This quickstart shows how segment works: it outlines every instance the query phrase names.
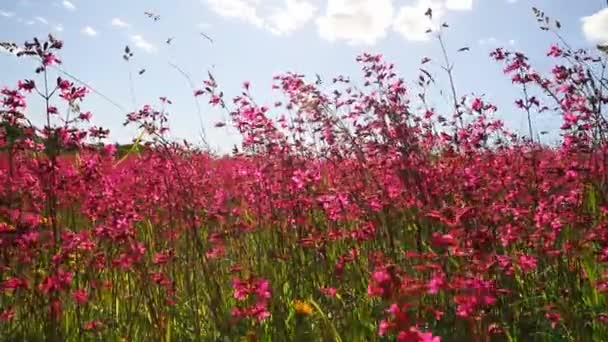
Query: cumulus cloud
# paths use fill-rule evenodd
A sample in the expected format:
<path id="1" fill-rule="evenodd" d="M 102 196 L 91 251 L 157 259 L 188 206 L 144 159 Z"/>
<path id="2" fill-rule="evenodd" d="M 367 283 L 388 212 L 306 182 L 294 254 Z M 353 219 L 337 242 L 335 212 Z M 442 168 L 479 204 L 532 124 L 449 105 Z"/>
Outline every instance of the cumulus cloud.
<path id="1" fill-rule="evenodd" d="M 442 2 L 434 0 L 420 0 L 418 3 L 412 6 L 404 6 L 400 8 L 393 23 L 393 29 L 408 41 L 425 41 L 429 39 L 429 36 L 427 32 L 428 29 L 437 29 L 445 12 L 444 6 Z M 425 15 L 428 9 L 432 9 L 432 19 Z"/>
<path id="2" fill-rule="evenodd" d="M 374 44 L 377 40 L 385 36 L 393 18 L 394 10 L 391 0 L 328 0 L 328 4 L 325 13 L 317 19 L 318 30 L 321 37 L 329 41 L 344 40 L 353 45 L 363 44 L 368 45 Z"/>
<path id="3" fill-rule="evenodd" d="M 276 9 L 274 11 L 267 19 L 268 23 L 267 24 L 268 28 L 273 34 L 282 35 L 289 34 L 303 26 L 312 19 L 317 9 L 314 5 L 306 1 L 290 0 L 286 0 L 284 8 Z"/>
<path id="4" fill-rule="evenodd" d="M 387 35 L 390 27 L 406 39 L 412 41 L 423 41 L 429 39 L 425 32 L 430 28 L 437 28 L 443 15 L 448 11 L 457 11 L 471 10 L 473 6 L 473 0 L 412 0 L 410 5 L 402 6 L 396 13 L 393 4 L 395 0 L 327 0 L 325 6 L 316 20 L 316 24 L 319 36 L 328 41 L 345 41 L 352 45 L 371 45 Z M 283 5 L 272 8 L 260 6 L 268 2 L 261 0 L 200 0 L 209 6 L 212 11 L 221 16 L 241 20 L 267 30 L 276 35 L 287 35 L 299 29 L 314 18 L 319 10 L 316 5 L 319 1 L 305 0 L 274 0 L 275 3 L 281 1 Z M 433 9 L 433 20 L 429 20 L 424 14 L 429 7 Z"/>
<path id="5" fill-rule="evenodd" d="M 81 31 L 81 33 L 88 36 L 93 37 L 98 35 L 98 32 L 90 26 L 85 26 Z"/>
<path id="6" fill-rule="evenodd" d="M 259 27 L 263 26 L 263 19 L 257 14 L 257 6 L 260 0 L 207 0 L 207 2 L 213 11 L 219 15 L 224 17 L 231 18 L 240 19 Z"/>
<path id="7" fill-rule="evenodd" d="M 297 30 L 313 19 L 317 9 L 312 3 L 307 0 L 282 0 L 282 5 L 273 7 L 268 6 L 262 9 L 270 10 L 262 15 L 259 11 L 262 0 L 205 0 L 213 12 L 223 17 L 237 19 L 267 30 L 276 35 L 287 35 Z"/>
<path id="8" fill-rule="evenodd" d="M 608 7 L 599 11 L 592 15 L 581 18 L 582 24 L 582 30 L 587 40 L 591 42 L 596 43 L 604 44 L 608 43 Z"/>
<path id="9" fill-rule="evenodd" d="M 13 12 L 8 11 L 0 10 L 0 16 L 8 18 L 16 16 L 15 15 L 15 13 Z"/>
<path id="10" fill-rule="evenodd" d="M 130 36 L 130 38 L 131 42 L 138 48 L 148 53 L 153 53 L 157 51 L 157 50 L 156 46 L 146 40 L 145 39 L 142 35 L 137 34 Z"/>
<path id="11" fill-rule="evenodd" d="M 58 24 L 54 26 L 54 30 L 58 32 L 63 32 L 64 30 L 64 28 L 62 24 Z"/>
<path id="12" fill-rule="evenodd" d="M 62 6 L 66 9 L 70 11 L 74 11 L 76 10 L 76 6 L 71 2 L 67 0 L 63 0 L 62 2 Z"/>
<path id="13" fill-rule="evenodd" d="M 123 28 L 127 28 L 130 27 L 130 24 L 124 21 L 119 18 L 113 18 L 111 22 L 111 25 L 115 27 Z"/>

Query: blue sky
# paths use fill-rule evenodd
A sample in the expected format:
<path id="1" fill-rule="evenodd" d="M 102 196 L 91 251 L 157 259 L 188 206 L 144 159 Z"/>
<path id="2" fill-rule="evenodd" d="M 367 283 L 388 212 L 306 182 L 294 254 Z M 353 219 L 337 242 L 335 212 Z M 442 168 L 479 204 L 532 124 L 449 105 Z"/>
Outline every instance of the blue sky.
<path id="1" fill-rule="evenodd" d="M 527 52 L 540 70 L 548 68 L 543 57 L 553 38 L 538 29 L 530 9 L 534 5 L 562 23 L 564 36 L 575 46 L 587 47 L 601 41 L 608 41 L 608 13 L 605 0 L 271 0 L 110 0 L 100 1 L 78 0 L 0 0 L 0 40 L 19 43 L 50 32 L 66 42 L 61 54 L 66 69 L 130 111 L 146 103 L 156 103 L 159 96 L 168 96 L 174 103 L 170 110 L 172 137 L 198 140 L 200 128 L 196 107 L 187 80 L 168 64 L 175 63 L 199 85 L 206 76 L 207 70 L 211 70 L 228 96 L 237 95 L 243 81 L 251 81 L 253 94 L 262 102 L 272 103 L 279 95 L 270 90 L 273 75 L 287 71 L 303 73 L 313 78 L 316 72 L 327 79 L 340 74 L 359 75 L 355 57 L 362 52 L 383 53 L 408 81 L 415 77 L 421 59 L 426 56 L 439 61 L 439 51 L 436 41 L 423 34 L 429 24 L 422 15 L 428 6 L 433 8 L 437 22 L 446 21 L 451 24 L 446 39 L 451 52 L 468 45 L 472 50 L 467 53 L 453 53 L 457 88 L 460 96 L 469 93 L 483 94 L 499 106 L 499 115 L 515 131 L 525 131 L 525 117 L 511 105 L 519 93 L 501 73 L 501 66 L 490 60 L 487 55 L 492 48 L 502 46 Z M 112 129 L 112 140 L 124 142 L 134 138 L 136 130 L 122 127 L 124 112 L 92 93 L 82 107 L 94 113 L 93 123 Z M 226 151 L 237 139 L 236 134 L 212 127 L 223 115 L 213 110 L 201 99 L 202 115 L 210 144 Z M 5 53 L 0 55 L 0 86 L 16 84 L 17 80 L 31 77 L 32 64 Z M 547 116 L 534 117 L 536 130 L 556 129 L 558 118 Z M 130 45 L 136 54 L 128 64 L 121 58 L 125 45 Z M 156 21 L 144 15 L 145 10 L 159 15 L 161 20 Z M 450 100 L 438 95 L 434 100 L 438 107 Z M 198 33 L 203 32 L 215 39 L 212 44 Z M 36 100 L 32 98 L 32 116 L 36 119 Z M 437 77 L 445 91 L 448 85 L 444 77 Z M 137 75 L 141 68 L 147 69 L 143 75 Z M 174 37 L 170 45 L 164 42 L 170 37 Z M 134 80 L 131 92 L 130 71 Z M 429 64 L 429 70 L 440 71 Z"/>

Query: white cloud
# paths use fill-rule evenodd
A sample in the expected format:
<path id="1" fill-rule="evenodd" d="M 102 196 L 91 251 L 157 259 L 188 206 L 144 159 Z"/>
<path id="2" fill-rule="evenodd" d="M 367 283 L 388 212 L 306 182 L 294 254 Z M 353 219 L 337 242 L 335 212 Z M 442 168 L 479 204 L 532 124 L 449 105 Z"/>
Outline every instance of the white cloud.
<path id="1" fill-rule="evenodd" d="M 608 8 L 605 8 L 592 15 L 581 18 L 582 24 L 582 30 L 587 40 L 594 43 L 602 43 L 600 44 L 608 43 Z"/>
<path id="2" fill-rule="evenodd" d="M 279 35 L 287 35 L 300 28 L 312 19 L 317 10 L 315 6 L 306 1 L 290 0 L 285 0 L 285 8 L 277 9 L 269 16 L 267 25 L 269 30 L 274 34 Z"/>
<path id="3" fill-rule="evenodd" d="M 98 35 L 98 32 L 91 27 L 89 26 L 85 26 L 81 31 L 83 34 L 88 36 L 93 37 Z"/>
<path id="4" fill-rule="evenodd" d="M 263 19 L 258 16 L 256 8 L 260 0 L 207 0 L 207 3 L 210 5 L 211 9 L 219 15 L 224 17 L 240 19 L 260 27 L 263 25 Z"/>
<path id="5" fill-rule="evenodd" d="M 473 6 L 473 0 L 447 0 L 445 5 L 448 10 L 471 10 Z"/>
<path id="6" fill-rule="evenodd" d="M 63 0 L 62 3 L 63 7 L 68 10 L 70 11 L 74 11 L 76 10 L 76 6 L 71 2 L 68 0 Z"/>
<path id="7" fill-rule="evenodd" d="M 151 43 L 145 40 L 143 36 L 138 34 L 130 36 L 130 38 L 131 42 L 137 47 L 142 50 L 148 53 L 153 53 L 157 51 L 157 48 Z"/>
<path id="8" fill-rule="evenodd" d="M 498 45 L 499 43 L 499 41 L 494 37 L 490 37 L 488 38 L 483 38 L 478 40 L 478 43 L 481 45 Z"/>
<path id="9" fill-rule="evenodd" d="M 25 24 L 29 26 L 34 25 L 35 23 L 35 21 L 33 20 L 27 20 L 29 21 L 25 21 Z"/>
<path id="10" fill-rule="evenodd" d="M 64 30 L 64 28 L 62 24 L 58 24 L 54 26 L 54 30 L 58 32 L 63 32 Z"/>
<path id="11" fill-rule="evenodd" d="M 423 41 L 428 39 L 426 32 L 429 28 L 437 28 L 445 12 L 455 10 L 463 11 L 472 9 L 474 0 L 414 0 L 412 5 L 402 6 L 395 17 L 394 0 L 327 0 L 326 7 L 316 20 L 317 29 L 321 38 L 330 41 L 345 41 L 352 45 L 373 45 L 378 40 L 385 37 L 390 27 L 408 40 L 415 41 Z M 273 0 L 274 4 L 282 1 L 283 5 L 272 8 L 265 4 L 269 1 L 261 0 L 199 0 L 208 4 L 211 10 L 222 17 L 238 19 L 267 30 L 276 35 L 288 35 L 302 27 L 317 15 L 319 0 Z M 425 13 L 428 8 L 433 8 L 433 19 L 429 20 Z M 207 25 L 198 25 L 198 29 L 205 29 Z M 270 12 L 260 13 L 262 9 Z"/>
<path id="12" fill-rule="evenodd" d="M 266 29 L 276 35 L 287 35 L 300 28 L 312 19 L 317 10 L 316 6 L 307 0 L 282 0 L 282 6 L 269 7 L 270 13 L 267 15 L 261 15 L 258 10 L 263 0 L 205 0 L 213 12 L 223 17 L 237 19 L 244 21 L 257 27 Z M 196 26 L 200 29 L 204 29 L 208 28 L 208 24 L 203 23 Z"/>
<path id="13" fill-rule="evenodd" d="M 130 27 L 130 24 L 124 21 L 119 18 L 113 18 L 111 22 L 111 25 L 115 27 L 123 28 L 127 28 Z"/>
<path id="14" fill-rule="evenodd" d="M 513 4 L 519 1 L 517 0 L 507 0 L 508 3 Z"/>
<path id="15" fill-rule="evenodd" d="M 13 12 L 8 11 L 0 10 L 0 16 L 8 18 L 15 16 L 15 13 Z"/>
<path id="16" fill-rule="evenodd" d="M 484 46 L 486 45 L 492 47 L 492 48 L 500 46 L 503 47 L 507 45 L 514 46 L 517 44 L 517 40 L 511 39 L 504 41 L 502 39 L 498 39 L 494 37 L 486 37 L 488 38 L 483 38 L 478 40 L 478 44 Z"/>
<path id="17" fill-rule="evenodd" d="M 348 41 L 352 45 L 356 45 L 363 44 L 372 45 L 379 39 L 384 37 L 392 20 L 394 11 L 392 3 L 392 0 L 329 0 L 325 14 L 317 19 L 318 30 L 321 37 L 329 41 L 344 40 Z"/>
<path id="18" fill-rule="evenodd" d="M 37 16 L 35 17 L 34 18 L 34 19 L 43 24 L 48 25 L 48 20 L 43 17 Z"/>
<path id="19" fill-rule="evenodd" d="M 404 39 L 411 41 L 425 41 L 429 39 L 429 34 L 426 32 L 429 28 L 434 30 L 439 27 L 440 21 L 445 13 L 443 3 L 433 0 L 419 0 L 415 6 L 402 6 L 399 10 L 393 24 L 393 29 L 400 34 Z M 432 20 L 425 14 L 428 9 L 432 9 Z"/>

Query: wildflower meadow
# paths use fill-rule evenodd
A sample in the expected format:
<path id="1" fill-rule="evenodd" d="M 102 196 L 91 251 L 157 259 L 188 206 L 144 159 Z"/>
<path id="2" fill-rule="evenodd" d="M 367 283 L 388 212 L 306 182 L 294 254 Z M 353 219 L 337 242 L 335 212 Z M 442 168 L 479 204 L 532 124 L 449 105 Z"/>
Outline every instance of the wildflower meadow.
<path id="1" fill-rule="evenodd" d="M 90 88 L 55 71 L 64 42 L 50 34 L 21 44 L 1 43 L 22 59 L 38 60 L 37 67 L 17 84 L 4 84 L 0 95 L 0 341 L 19 341 L 608 341 L 608 106 L 607 47 L 579 50 L 561 37 L 559 23 L 537 10 L 533 13 L 548 37 L 546 57 L 554 66 L 549 72 L 538 71 L 524 53 L 498 47 L 488 57 L 520 93 L 511 111 L 528 119 L 527 134 L 515 134 L 494 115 L 500 109 L 484 97 L 456 92 L 450 59 L 454 53 L 447 26 L 430 33 L 443 48 L 449 84 L 438 84 L 423 59 L 414 80 L 401 79 L 394 66 L 381 55 L 365 53 L 355 57 L 362 74 L 320 81 L 294 72 L 273 77 L 274 103 L 256 103 L 247 81 L 239 94 L 226 94 L 210 72 L 207 79 L 195 81 L 192 97 L 226 114 L 227 120 L 217 124 L 238 131 L 242 139 L 230 154 L 221 154 L 168 137 L 172 99 L 163 97 L 125 116 L 124 124 L 141 132 L 130 145 L 111 144 L 109 130 L 87 123 L 95 113 L 84 111 Z M 558 144 L 543 143 L 530 118 L 541 113 L 561 121 Z M 430 105 L 429 91 L 444 88 L 454 102 L 443 111 Z M 32 122 L 29 103 L 43 104 L 45 122 Z"/>

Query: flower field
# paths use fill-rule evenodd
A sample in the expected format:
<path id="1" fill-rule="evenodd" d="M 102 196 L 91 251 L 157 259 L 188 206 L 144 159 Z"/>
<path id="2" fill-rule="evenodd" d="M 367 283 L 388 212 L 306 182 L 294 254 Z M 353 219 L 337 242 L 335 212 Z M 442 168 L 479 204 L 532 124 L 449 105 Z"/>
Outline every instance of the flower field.
<path id="1" fill-rule="evenodd" d="M 51 37 L 16 47 L 19 55 L 40 60 L 36 74 L 1 90 L 0 103 L 0 339 L 7 341 L 396 341 L 608 341 L 608 145 L 606 55 L 599 51 L 576 50 L 564 44 L 551 45 L 546 58 L 556 65 L 547 75 L 536 72 L 525 55 L 497 48 L 490 56 L 522 92 L 513 112 L 529 116 L 548 111 L 562 121 L 560 145 L 540 145 L 536 134 L 517 136 L 492 116 L 498 109 L 482 97 L 454 96 L 454 107 L 443 113 L 429 105 L 426 92 L 435 85 L 423 62 L 420 76 L 412 82 L 401 79 L 380 55 L 364 54 L 356 58 L 362 69 L 361 83 L 340 75 L 323 87 L 303 75 L 289 73 L 273 78 L 278 102 L 265 106 L 254 101 L 245 82 L 242 94 L 228 99 L 211 74 L 192 95 L 229 115 L 228 125 L 242 134 L 242 143 L 230 156 L 220 156 L 168 139 L 167 113 L 172 103 L 166 98 L 127 115 L 124 123 L 141 129 L 141 139 L 124 152 L 105 142 L 110 132 L 87 124 L 92 114 L 79 110 L 89 91 L 68 79 L 48 77 L 63 43 Z M 42 101 L 47 121 L 36 126 L 29 120 L 28 102 Z"/>

